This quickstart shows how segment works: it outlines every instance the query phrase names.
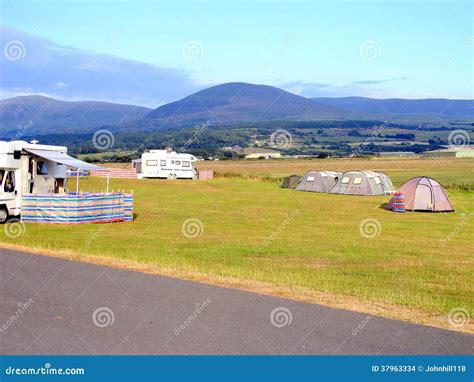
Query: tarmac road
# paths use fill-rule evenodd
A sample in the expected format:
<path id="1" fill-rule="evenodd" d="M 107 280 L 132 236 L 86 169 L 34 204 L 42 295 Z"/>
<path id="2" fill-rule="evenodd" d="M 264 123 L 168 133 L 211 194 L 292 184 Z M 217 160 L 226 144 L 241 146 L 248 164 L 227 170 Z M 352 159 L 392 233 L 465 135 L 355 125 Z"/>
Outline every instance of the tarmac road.
<path id="1" fill-rule="evenodd" d="M 474 336 L 306 303 L 176 279 L 8 250 L 0 249 L 0 354 L 474 354 Z"/>

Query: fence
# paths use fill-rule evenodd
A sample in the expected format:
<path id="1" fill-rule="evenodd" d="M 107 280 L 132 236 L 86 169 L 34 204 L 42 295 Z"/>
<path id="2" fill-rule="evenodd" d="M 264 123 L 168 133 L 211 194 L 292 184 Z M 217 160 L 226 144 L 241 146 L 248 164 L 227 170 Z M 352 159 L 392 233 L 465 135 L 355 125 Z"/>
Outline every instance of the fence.
<path id="1" fill-rule="evenodd" d="M 107 177 L 109 174 L 110 178 L 123 178 L 136 179 L 137 177 L 137 173 L 135 168 L 128 169 L 114 168 L 110 168 L 106 170 L 91 170 L 90 172 L 90 176 L 103 177 Z"/>
<path id="2" fill-rule="evenodd" d="M 21 218 L 23 222 L 29 222 L 67 224 L 100 223 L 107 223 L 133 220 L 133 208 L 134 198 L 132 194 L 116 193 L 81 193 L 79 194 L 72 193 L 68 194 L 34 195 L 24 195 L 22 198 L 22 207 Z"/>
<path id="3" fill-rule="evenodd" d="M 214 171 L 212 170 L 199 170 L 198 175 L 198 179 L 200 180 L 204 180 L 213 179 L 214 177 Z"/>

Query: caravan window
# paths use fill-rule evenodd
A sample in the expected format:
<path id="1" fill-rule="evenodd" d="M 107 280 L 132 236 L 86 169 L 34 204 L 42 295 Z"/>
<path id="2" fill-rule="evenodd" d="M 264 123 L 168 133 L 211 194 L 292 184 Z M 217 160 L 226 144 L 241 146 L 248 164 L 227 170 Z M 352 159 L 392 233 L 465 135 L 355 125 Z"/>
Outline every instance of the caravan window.
<path id="1" fill-rule="evenodd" d="M 177 160 L 178 161 L 175 161 L 176 166 L 177 165 L 180 165 L 181 163 L 181 162 Z"/>
<path id="2" fill-rule="evenodd" d="M 38 161 L 37 164 L 37 175 L 47 175 L 47 169 L 45 163 L 42 161 Z"/>
<path id="3" fill-rule="evenodd" d="M 166 166 L 166 160 L 160 160 L 160 166 Z"/>
<path id="4" fill-rule="evenodd" d="M 358 178 L 354 178 L 353 183 L 354 184 L 361 184 L 362 182 L 362 177 L 356 177 Z"/>
<path id="5" fill-rule="evenodd" d="M 0 170 L 0 187 L 3 182 L 4 174 L 4 170 Z"/>
<path id="6" fill-rule="evenodd" d="M 188 161 L 183 161 L 182 164 L 183 167 L 190 167 L 190 162 Z"/>
<path id="7" fill-rule="evenodd" d="M 156 166 L 158 165 L 158 161 L 156 160 L 147 160 L 146 163 L 147 166 Z"/>
<path id="8" fill-rule="evenodd" d="M 12 192 L 15 190 L 15 175 L 13 171 L 9 171 L 6 176 L 5 184 L 4 187 L 4 191 L 7 192 L 11 193 Z"/>

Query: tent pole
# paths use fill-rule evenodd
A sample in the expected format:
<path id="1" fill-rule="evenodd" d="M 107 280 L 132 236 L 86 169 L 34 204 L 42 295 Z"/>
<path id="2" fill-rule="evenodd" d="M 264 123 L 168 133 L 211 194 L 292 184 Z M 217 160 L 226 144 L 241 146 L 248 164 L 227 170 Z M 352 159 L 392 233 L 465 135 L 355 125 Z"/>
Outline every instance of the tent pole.
<path id="1" fill-rule="evenodd" d="M 79 173 L 80 169 L 77 169 L 76 174 L 76 194 L 78 194 L 79 188 Z"/>

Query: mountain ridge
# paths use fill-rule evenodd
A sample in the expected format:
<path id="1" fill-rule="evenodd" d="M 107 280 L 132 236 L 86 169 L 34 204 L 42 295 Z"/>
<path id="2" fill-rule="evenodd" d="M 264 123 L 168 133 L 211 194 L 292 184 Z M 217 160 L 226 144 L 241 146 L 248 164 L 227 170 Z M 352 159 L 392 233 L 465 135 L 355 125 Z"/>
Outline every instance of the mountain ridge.
<path id="1" fill-rule="evenodd" d="M 250 125 L 262 122 L 283 121 L 368 120 L 410 120 L 418 122 L 431 122 L 437 118 L 473 120 L 474 100 L 455 100 L 439 98 L 417 99 L 390 98 L 382 99 L 355 96 L 343 97 L 322 97 L 308 98 L 268 85 L 259 85 L 241 82 L 231 82 L 206 88 L 181 99 L 152 109 L 140 106 L 97 101 L 63 101 L 41 95 L 29 95 L 0 100 L 0 133 L 6 136 L 13 136 L 18 129 L 31 121 L 30 132 L 38 135 L 54 133 L 90 133 L 102 127 L 115 131 L 133 131 L 137 130 L 176 129 L 204 124 L 230 126 L 246 124 Z"/>
<path id="2" fill-rule="evenodd" d="M 464 99 L 429 98 L 419 99 L 389 98 L 380 99 L 364 97 L 350 96 L 348 97 L 339 97 L 335 98 L 329 97 L 313 97 L 311 99 L 317 102 L 349 111 L 355 110 L 364 114 L 384 116 L 389 116 L 398 115 L 407 117 L 412 116 L 430 117 L 437 116 L 444 118 L 453 118 L 460 117 L 473 118 L 474 106 L 474 100 Z"/>
<path id="3" fill-rule="evenodd" d="M 266 85 L 258 85 L 240 82 L 231 82 L 207 88 L 192 94 L 180 100 L 172 102 L 157 108 L 143 118 L 173 124 L 178 126 L 193 123 L 203 123 L 209 120 L 214 120 L 218 123 L 224 124 L 229 123 L 266 121 L 273 120 L 313 120 L 342 118 L 344 112 L 332 106 L 320 105 L 315 104 L 312 100 L 286 91 L 278 88 Z"/>
<path id="4" fill-rule="evenodd" d="M 33 128 L 41 134 L 54 132 L 69 131 L 73 128 L 82 132 L 88 131 L 106 124 L 115 124 L 140 119 L 151 110 L 142 106 L 119 104 L 100 101 L 63 101 L 41 95 L 26 95 L 0 100 L 0 132 L 5 133 L 12 132 L 19 127 L 31 122 Z"/>

